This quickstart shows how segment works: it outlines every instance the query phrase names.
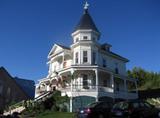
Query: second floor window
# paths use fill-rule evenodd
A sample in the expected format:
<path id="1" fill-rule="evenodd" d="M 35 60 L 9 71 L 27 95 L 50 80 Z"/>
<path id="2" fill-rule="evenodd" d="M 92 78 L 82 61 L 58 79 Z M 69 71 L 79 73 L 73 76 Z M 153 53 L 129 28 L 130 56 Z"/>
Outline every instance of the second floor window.
<path id="1" fill-rule="evenodd" d="M 97 53 L 93 52 L 92 57 L 92 64 L 96 64 L 96 54 Z"/>
<path id="2" fill-rule="evenodd" d="M 75 43 L 79 41 L 79 38 L 76 38 Z"/>
<path id="3" fill-rule="evenodd" d="M 118 74 L 119 74 L 118 63 L 115 63 L 115 73 Z"/>
<path id="4" fill-rule="evenodd" d="M 78 52 L 76 52 L 75 55 L 75 63 L 78 63 Z"/>
<path id="5" fill-rule="evenodd" d="M 103 59 L 103 67 L 106 67 L 106 61 L 107 60 Z"/>
<path id="6" fill-rule="evenodd" d="M 89 62 L 88 61 L 88 52 L 87 51 L 83 51 L 83 63 Z"/>
<path id="7" fill-rule="evenodd" d="M 119 71 L 117 67 L 115 69 L 115 73 L 118 74 L 119 74 Z"/>

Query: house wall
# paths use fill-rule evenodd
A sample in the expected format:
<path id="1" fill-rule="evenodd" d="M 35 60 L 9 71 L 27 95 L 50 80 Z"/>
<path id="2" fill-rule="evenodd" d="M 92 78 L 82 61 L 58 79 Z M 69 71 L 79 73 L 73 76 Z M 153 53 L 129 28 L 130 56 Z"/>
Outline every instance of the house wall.
<path id="1" fill-rule="evenodd" d="M 113 71 L 115 71 L 116 66 L 117 67 L 119 71 L 119 74 L 124 75 L 125 77 L 126 73 L 126 63 L 120 60 L 107 55 L 102 53 L 99 53 L 98 60 L 98 66 L 99 64 L 102 68 L 103 66 L 103 59 L 107 60 L 106 61 L 106 68 L 108 68 L 112 70 Z"/>

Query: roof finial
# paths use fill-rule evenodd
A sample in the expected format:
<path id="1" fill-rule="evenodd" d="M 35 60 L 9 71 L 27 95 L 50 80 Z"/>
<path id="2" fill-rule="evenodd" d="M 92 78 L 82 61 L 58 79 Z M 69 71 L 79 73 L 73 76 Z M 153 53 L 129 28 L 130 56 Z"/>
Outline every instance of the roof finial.
<path id="1" fill-rule="evenodd" d="M 84 9 L 87 10 L 88 10 L 89 5 L 87 1 L 86 2 L 84 6 Z"/>

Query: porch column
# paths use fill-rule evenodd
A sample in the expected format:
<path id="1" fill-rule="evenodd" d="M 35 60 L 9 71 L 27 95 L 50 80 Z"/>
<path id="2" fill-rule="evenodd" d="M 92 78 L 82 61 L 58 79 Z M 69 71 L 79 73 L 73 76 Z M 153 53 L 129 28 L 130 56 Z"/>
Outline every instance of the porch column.
<path id="1" fill-rule="evenodd" d="M 65 68 L 64 61 L 64 54 L 63 52 L 62 61 L 62 68 Z"/>
<path id="2" fill-rule="evenodd" d="M 127 84 L 126 86 L 127 82 L 126 81 L 128 80 L 124 79 L 124 85 L 125 97 L 127 101 L 128 99 L 128 93 Z"/>
<path id="3" fill-rule="evenodd" d="M 115 98 L 114 85 L 114 76 L 112 72 L 110 75 L 110 83 L 111 87 L 113 90 L 113 97 L 112 95 L 113 99 L 113 102 L 115 102 Z"/>
<path id="4" fill-rule="evenodd" d="M 73 87 L 73 83 L 74 75 L 73 77 L 74 71 L 72 68 L 71 73 L 71 91 L 70 104 L 70 112 L 73 112 L 73 105 L 72 107 L 73 103 L 73 93 L 72 95 Z"/>
<path id="5" fill-rule="evenodd" d="M 114 93 L 114 79 L 113 72 L 110 76 L 111 82 L 110 80 L 111 84 L 110 82 L 111 86 L 111 87 L 113 90 Z"/>
<path id="6" fill-rule="evenodd" d="M 96 93 L 97 91 L 96 101 L 98 101 L 98 97 L 99 89 L 99 82 L 98 78 L 99 80 L 98 75 L 98 71 L 99 70 L 95 69 L 96 81 Z"/>

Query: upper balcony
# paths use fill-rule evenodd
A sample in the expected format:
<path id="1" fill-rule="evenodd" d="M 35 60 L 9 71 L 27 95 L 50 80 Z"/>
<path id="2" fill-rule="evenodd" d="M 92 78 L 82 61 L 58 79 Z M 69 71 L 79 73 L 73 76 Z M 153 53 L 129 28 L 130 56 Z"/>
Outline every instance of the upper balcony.
<path id="1" fill-rule="evenodd" d="M 61 55 L 62 54 L 58 55 L 50 60 L 48 63 L 49 65 L 49 73 L 55 72 L 68 68 L 72 65 L 72 60 L 70 55 L 68 54 L 63 54 Z"/>

